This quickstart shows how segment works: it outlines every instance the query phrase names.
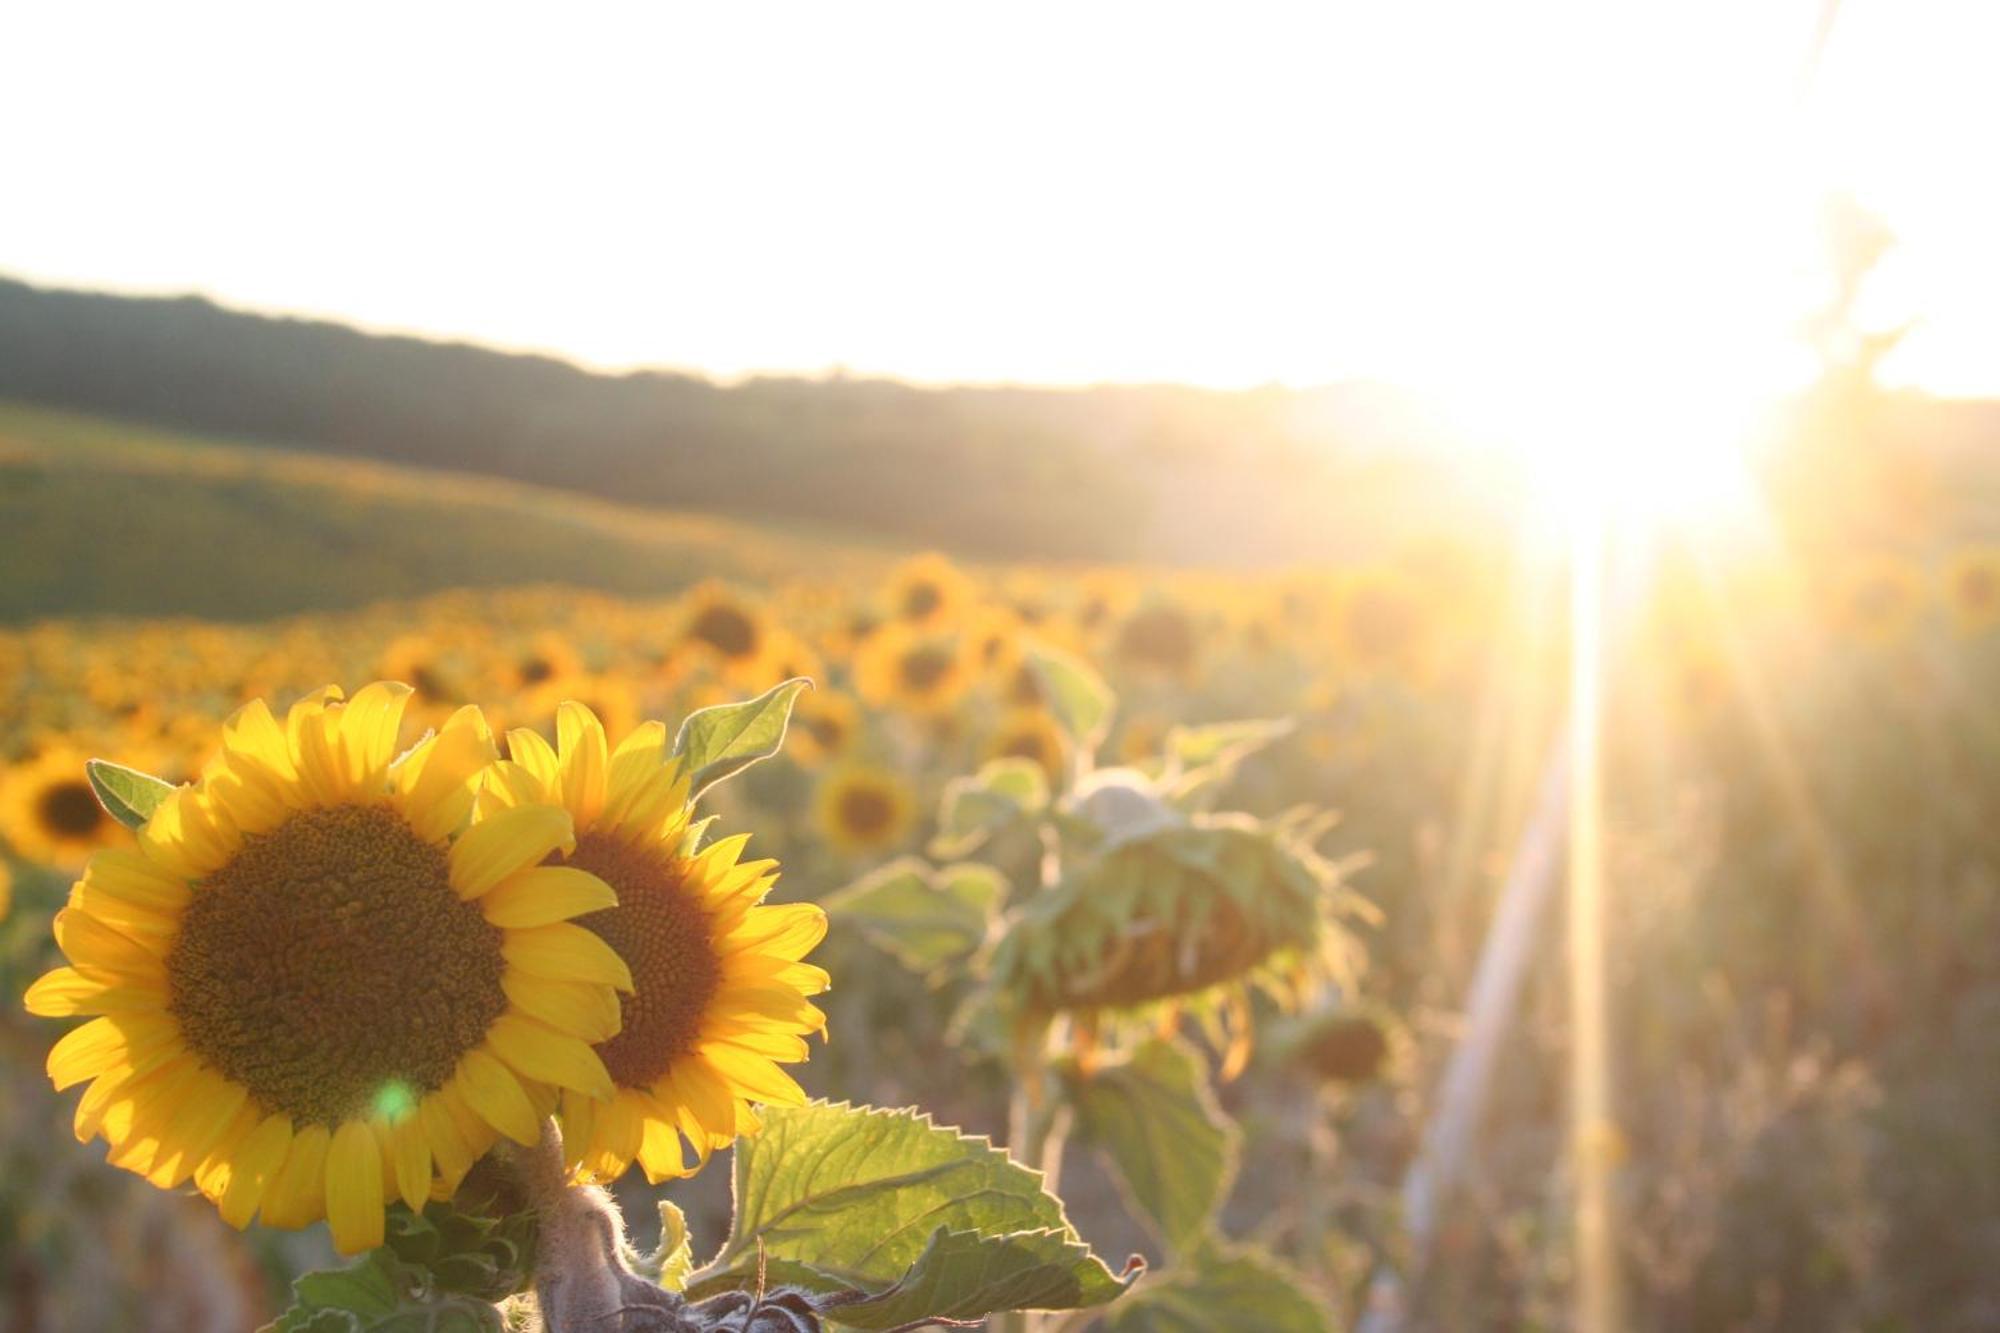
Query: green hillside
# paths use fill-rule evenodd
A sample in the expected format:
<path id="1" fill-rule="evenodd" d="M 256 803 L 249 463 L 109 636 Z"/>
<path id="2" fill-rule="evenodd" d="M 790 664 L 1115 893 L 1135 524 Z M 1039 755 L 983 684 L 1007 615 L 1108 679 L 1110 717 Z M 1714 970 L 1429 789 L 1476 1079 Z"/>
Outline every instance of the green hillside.
<path id="1" fill-rule="evenodd" d="M 184 614 L 226 619 L 251 619 L 303 610 L 346 607 L 449 588 L 558 583 L 635 595 L 666 593 L 710 574 L 759 581 L 776 572 L 813 568 L 830 576 L 874 564 L 865 549 L 773 531 L 739 521 L 631 508 L 510 482 L 214 441 L 0 401 L 0 622 L 70 614 Z"/>

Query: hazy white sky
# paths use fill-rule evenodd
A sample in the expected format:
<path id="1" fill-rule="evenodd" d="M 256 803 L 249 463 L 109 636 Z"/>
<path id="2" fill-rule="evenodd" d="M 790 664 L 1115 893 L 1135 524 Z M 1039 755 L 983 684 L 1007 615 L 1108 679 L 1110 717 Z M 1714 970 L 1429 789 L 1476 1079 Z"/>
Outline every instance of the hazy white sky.
<path id="1" fill-rule="evenodd" d="M 922 379 L 1324 381 L 1371 374 L 1481 399 L 1533 377 L 1654 374 L 1667 359 L 1733 389 L 1796 372 L 1790 328 L 1824 289 L 1814 223 L 1826 192 L 1845 189 L 1886 218 L 1902 239 L 1874 297 L 1881 318 L 1924 317 L 1890 374 L 1945 391 L 2000 392 L 2000 202 L 1990 165 L 2000 113 L 2000 7 L 1975 0 L 1847 0 L 1811 97 L 1798 84 L 1821 0 L 1605 3 L 673 5 L 131 5 L 22 0 L 0 10 L 0 272 L 44 282 L 139 291 L 202 291 L 232 304 L 562 353 L 594 365 L 880 372 Z"/>

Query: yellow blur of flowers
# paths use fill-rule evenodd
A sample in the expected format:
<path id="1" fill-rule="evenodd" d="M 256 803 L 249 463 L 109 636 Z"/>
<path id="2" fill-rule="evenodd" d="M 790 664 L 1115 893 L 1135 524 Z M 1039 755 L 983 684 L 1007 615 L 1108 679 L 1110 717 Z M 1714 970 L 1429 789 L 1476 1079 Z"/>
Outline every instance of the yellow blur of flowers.
<path id="1" fill-rule="evenodd" d="M 300 700 L 281 722 L 260 701 L 239 709 L 222 728 L 220 752 L 194 784 L 170 791 L 139 832 L 137 849 L 97 852 L 54 925 L 67 964 L 40 978 L 25 997 L 32 1013 L 89 1019 L 56 1042 L 46 1063 L 57 1089 L 88 1082 L 73 1123 L 79 1140 L 104 1137 L 113 1163 L 170 1190 L 192 1181 L 232 1225 L 304 1226 L 325 1217 L 342 1252 L 380 1245 L 388 1201 L 415 1207 L 452 1188 L 499 1135 L 529 1144 L 558 1090 L 608 1099 L 613 1084 L 591 1044 L 634 977 L 616 951 L 570 920 L 616 902 L 605 882 L 581 869 L 544 863 L 577 845 L 571 813 L 555 801 L 516 803 L 473 822 L 475 795 L 497 755 L 480 712 L 466 707 L 399 759 L 397 742 L 410 687 L 376 682 L 347 699 L 331 687 Z"/>
<path id="2" fill-rule="evenodd" d="M 479 797 L 483 817 L 504 820 L 525 811 L 559 808 L 574 822 L 576 836 L 548 873 L 586 874 L 611 886 L 618 900 L 581 918 L 581 927 L 609 946 L 631 973 L 629 991 L 608 1011 L 581 990 L 564 1009 L 593 1041 L 615 1091 L 605 1099 L 590 1088 L 566 1085 L 560 1098 L 564 1143 L 571 1167 L 599 1180 L 613 1180 L 636 1160 L 653 1182 L 689 1173 L 738 1136 L 758 1127 L 749 1102 L 802 1105 L 806 1095 L 778 1065 L 807 1058 L 806 1036 L 824 1030 L 825 1018 L 806 998 L 828 988 L 827 973 L 801 960 L 826 934 L 826 915 L 816 904 L 761 906 L 776 879 L 776 862 L 740 860 L 748 835 L 724 838 L 701 850 L 689 821 L 688 777 L 669 755 L 664 726 L 647 721 L 612 745 L 600 720 L 581 704 L 566 703 L 558 710 L 556 746 L 531 729 L 509 732 L 508 753 Z"/>

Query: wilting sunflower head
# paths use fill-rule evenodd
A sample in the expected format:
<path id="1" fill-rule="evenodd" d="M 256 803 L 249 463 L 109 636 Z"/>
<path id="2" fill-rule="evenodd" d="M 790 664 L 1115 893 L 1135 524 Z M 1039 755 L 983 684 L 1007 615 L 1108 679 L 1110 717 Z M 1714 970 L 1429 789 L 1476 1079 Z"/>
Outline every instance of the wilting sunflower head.
<path id="1" fill-rule="evenodd" d="M 907 783 L 891 770 L 851 764 L 828 774 L 819 785 L 814 802 L 815 824 L 824 837 L 840 850 L 852 854 L 879 852 L 898 846 L 909 832 L 915 806 L 914 797 Z"/>
<path id="2" fill-rule="evenodd" d="M 1200 634 L 1194 619 L 1187 609 L 1172 601 L 1156 601 L 1139 608 L 1119 623 L 1113 646 L 1116 657 L 1129 667 L 1183 680 L 1192 674 L 1200 655 Z"/>
<path id="3" fill-rule="evenodd" d="M 2000 622 L 2000 546 L 1976 546 L 1957 551 L 1947 562 L 1944 573 L 1944 597 L 1957 633 L 1968 637 L 1986 632 Z"/>
<path id="4" fill-rule="evenodd" d="M 454 1185 L 499 1134 L 530 1144 L 556 1088 L 609 1098 L 613 1087 L 590 1042 L 632 977 L 617 954 L 568 919 L 616 901 L 601 879 L 541 863 L 576 844 L 571 816 L 556 803 L 523 803 L 470 826 L 476 789 L 495 754 L 490 732 L 476 709 L 461 709 L 435 734 L 396 757 L 408 686 L 377 682 L 345 700 L 332 687 L 298 702 L 281 724 L 260 701 L 240 709 L 223 727 L 220 753 L 193 785 L 172 789 L 138 832 L 137 849 L 98 852 L 54 925 L 67 962 L 29 988 L 26 1007 L 43 1016 L 92 1016 L 54 1045 L 47 1067 L 58 1089 L 89 1080 L 74 1118 L 78 1138 L 105 1137 L 112 1162 L 171 1189 L 191 1179 L 233 1225 L 305 1226 L 325 1216 L 343 1252 L 381 1244 L 385 1201 L 399 1198 L 413 1208 Z"/>
<path id="5" fill-rule="evenodd" d="M 826 916 L 816 904 L 761 905 L 778 876 L 775 861 L 741 861 L 747 834 L 701 846 L 702 826 L 690 822 L 689 783 L 660 723 L 646 721 L 613 746 L 599 719 L 578 704 L 559 709 L 556 747 L 531 730 L 508 733 L 509 759 L 497 765 L 479 800 L 485 817 L 498 818 L 517 808 L 557 805 L 575 821 L 575 843 L 548 859 L 554 873 L 585 872 L 611 886 L 619 902 L 578 919 L 628 967 L 633 985 L 611 1010 L 582 1013 L 615 1091 L 602 1102 L 565 1087 L 560 1105 L 564 1143 L 574 1169 L 600 1180 L 614 1179 L 636 1160 L 653 1181 L 692 1173 L 718 1148 L 759 1125 L 749 1103 L 802 1104 L 806 1096 L 778 1064 L 807 1058 L 806 1035 L 824 1030 L 825 1018 L 806 998 L 828 988 L 827 973 L 800 960 L 825 936 Z"/>
<path id="6" fill-rule="evenodd" d="M 974 593 L 971 580 L 942 554 L 931 552 L 910 558 L 892 572 L 886 590 L 886 602 L 891 619 L 922 627 L 942 626 L 954 623 L 973 600 Z"/>
<path id="7" fill-rule="evenodd" d="M 1247 1055 L 1247 986 L 1255 984 L 1288 1003 L 1294 1002 L 1344 935 L 1329 913 L 1338 873 L 1286 827 L 1230 815 L 1170 818 L 1158 803 L 1145 804 L 1137 790 L 1110 789 L 1094 794 L 1101 810 L 1130 831 L 1103 839 L 1099 851 L 1066 857 L 1066 873 L 1054 889 L 1030 897 L 1013 919 L 992 956 L 992 974 L 999 993 L 1014 996 L 1025 1013 L 1125 1014 L 1161 1004 L 1226 1005 L 1239 1019 L 1234 1065 Z"/>
<path id="8" fill-rule="evenodd" d="M 1408 1033 L 1400 1021 L 1389 1011 L 1369 1001 L 1349 1001 L 1319 1007 L 1292 1020 L 1270 1045 L 1275 1061 L 1330 1085 L 1357 1086 L 1397 1077 L 1406 1066 L 1411 1055 Z"/>
<path id="9" fill-rule="evenodd" d="M 97 849 L 130 841 L 124 829 L 103 810 L 91 789 L 85 771 L 86 755 L 64 742 L 45 747 L 33 758 L 0 771 L 0 832 L 20 858 L 74 871 Z"/>

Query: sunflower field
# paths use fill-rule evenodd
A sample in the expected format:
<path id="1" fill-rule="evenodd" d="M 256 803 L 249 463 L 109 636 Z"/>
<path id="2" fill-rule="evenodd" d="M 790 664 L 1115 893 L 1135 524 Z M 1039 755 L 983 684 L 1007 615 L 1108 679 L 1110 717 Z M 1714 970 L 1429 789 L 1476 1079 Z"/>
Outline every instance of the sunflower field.
<path id="1" fill-rule="evenodd" d="M 271 476 L 227 461 L 178 472 L 156 443 L 81 465 L 20 441 L 8 472 L 59 540 L 93 550 L 84 605 L 53 560 L 0 636 L 0 1081 L 0 1329 L 920 1328 L 1159 1329 L 1563 1328 L 1569 1210 L 1580 1161 L 1563 1100 L 1576 1025 L 1564 998 L 1563 905 L 1518 906 L 1565 790 L 1560 751 L 1574 622 L 1534 546 L 1439 529 L 1340 564 L 1258 572 L 988 564 L 863 544 L 751 547 L 723 528 L 694 541 L 500 494 L 506 520 L 612 545 L 628 570 L 594 584 L 562 567 L 371 599 L 323 594 L 321 558 L 288 553 L 282 525 L 188 559 L 291 580 L 292 610 L 140 615 L 117 570 L 158 588 L 171 545 L 119 556 L 120 522 L 57 534 L 53 491 L 124 493 L 154 469 L 213 499 Z M 1606 624 L 1603 774 L 1611 1114 L 1581 1144 L 1611 1185 L 1623 1295 L 1633 1328 L 1963 1330 L 2000 1327 L 2000 515 L 1991 469 L 1945 458 L 1920 479 L 1866 461 L 1780 492 L 1779 540 L 1720 558 L 1671 543 L 1654 554 Z M 1461 1078 L 1496 937 L 1519 927 L 1522 959 L 1470 1104 Z M 373 502 L 301 463 L 283 482 L 355 509 L 297 540 L 367 531 Z M 420 509 L 452 483 L 379 469 L 380 504 Z"/>

